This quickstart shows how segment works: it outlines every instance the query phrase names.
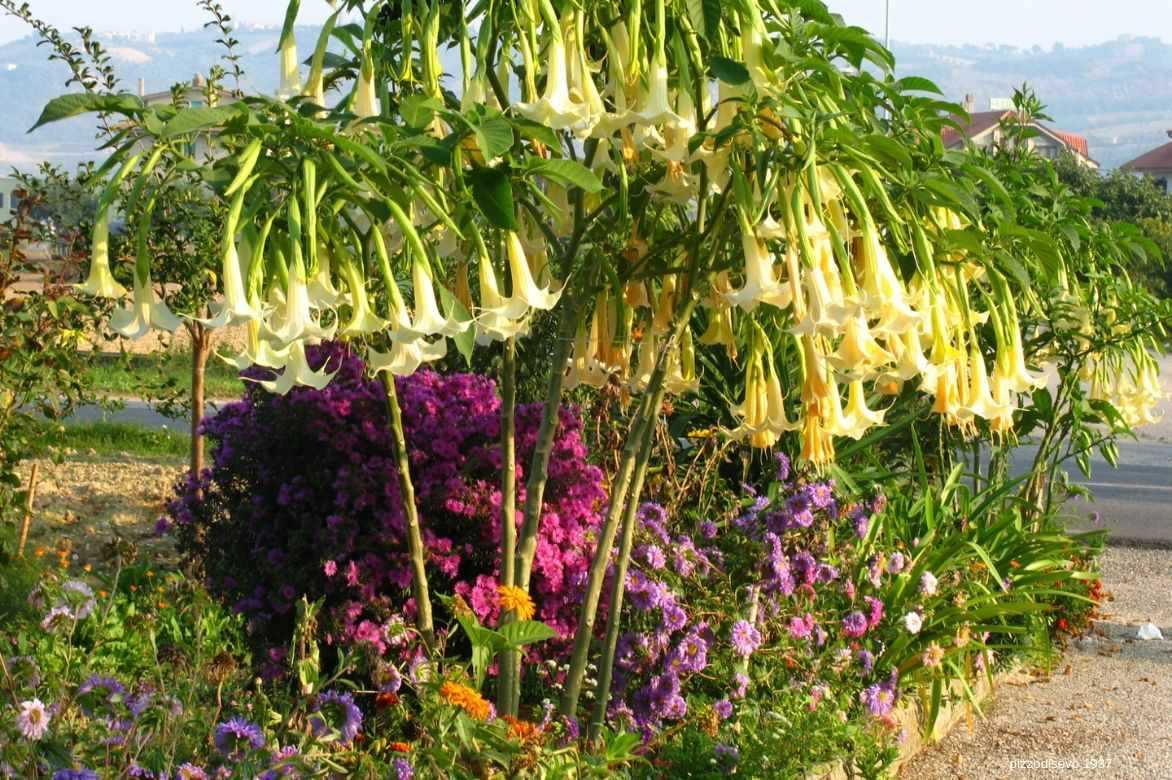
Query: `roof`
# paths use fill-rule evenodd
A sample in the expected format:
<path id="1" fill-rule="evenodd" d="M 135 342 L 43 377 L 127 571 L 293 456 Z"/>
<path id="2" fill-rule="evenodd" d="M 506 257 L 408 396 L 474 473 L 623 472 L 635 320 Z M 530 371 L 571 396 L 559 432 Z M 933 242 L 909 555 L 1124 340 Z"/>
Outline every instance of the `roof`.
<path id="1" fill-rule="evenodd" d="M 1172 142 L 1171 142 L 1146 153 L 1122 166 L 1123 170 L 1146 171 L 1163 171 L 1172 170 Z"/>
<path id="2" fill-rule="evenodd" d="M 951 127 L 946 127 L 943 131 L 943 141 L 947 147 L 960 142 L 964 138 L 973 138 L 998 125 L 1002 119 L 1012 112 L 1005 110 L 998 111 L 976 112 L 969 115 L 969 122 L 965 122 L 962 117 L 953 117 L 961 127 L 961 131 Z"/>
<path id="3" fill-rule="evenodd" d="M 961 127 L 960 132 L 955 128 L 947 127 L 943 130 L 942 139 L 947 147 L 958 145 L 964 139 L 974 139 L 1000 124 L 1004 119 L 1012 117 L 1013 110 L 997 110 L 995 111 L 977 112 L 970 114 L 967 123 L 960 117 L 953 117 Z M 1055 138 L 1072 150 L 1085 158 L 1090 159 L 1088 142 L 1085 136 L 1049 127 L 1038 122 L 1032 124 L 1043 132 Z"/>

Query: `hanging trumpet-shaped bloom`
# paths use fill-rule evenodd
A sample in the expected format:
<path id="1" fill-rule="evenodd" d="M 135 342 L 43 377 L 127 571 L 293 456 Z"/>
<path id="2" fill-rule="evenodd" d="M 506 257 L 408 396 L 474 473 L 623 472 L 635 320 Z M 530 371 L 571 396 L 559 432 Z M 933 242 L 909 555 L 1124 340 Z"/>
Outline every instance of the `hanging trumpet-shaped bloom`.
<path id="1" fill-rule="evenodd" d="M 743 18 L 741 32 L 742 56 L 755 88 L 760 95 L 766 96 L 772 93 L 775 87 L 774 74 L 765 63 L 764 50 L 765 38 L 764 33 L 765 27 L 755 0 L 748 2 L 749 14 Z"/>
<path id="2" fill-rule="evenodd" d="M 733 413 L 742 422 L 730 435 L 735 439 L 748 439 L 751 447 L 761 449 L 771 447 L 776 443 L 779 437 L 772 429 L 770 422 L 769 389 L 762 355 L 763 349 L 755 343 L 752 354 L 746 366 L 744 395 L 741 403 L 732 409 Z"/>
<path id="3" fill-rule="evenodd" d="M 359 75 L 355 88 L 352 110 L 355 115 L 361 118 L 377 117 L 381 111 L 374 78 L 374 63 L 368 51 L 363 57 Z"/>
<path id="4" fill-rule="evenodd" d="M 384 330 L 389 323 L 374 313 L 369 303 L 364 279 L 360 270 L 356 264 L 350 261 L 343 261 L 342 266 L 350 291 L 350 298 L 352 309 L 350 318 L 341 330 L 341 335 L 347 337 L 372 334 Z"/>
<path id="5" fill-rule="evenodd" d="M 414 315 L 409 329 L 421 337 L 438 335 L 448 337 L 458 335 L 469 328 L 472 321 L 461 321 L 451 317 L 444 317 L 440 312 L 436 299 L 434 287 L 430 276 L 422 261 L 416 259 L 413 263 L 412 275 L 414 290 Z"/>
<path id="6" fill-rule="evenodd" d="M 109 266 L 109 215 L 108 208 L 101 208 L 96 216 L 92 237 L 91 261 L 87 280 L 78 287 L 79 292 L 102 298 L 120 298 L 126 294 L 126 289 L 114 279 Z"/>
<path id="7" fill-rule="evenodd" d="M 288 355 L 281 374 L 274 380 L 262 380 L 258 383 L 270 392 L 279 395 L 285 395 L 296 386 L 305 386 L 320 390 L 329 384 L 337 370 L 328 371 L 326 366 L 314 371 L 309 365 L 303 341 L 295 341 L 290 344 Z"/>
<path id="8" fill-rule="evenodd" d="M 862 234 L 864 308 L 879 321 L 874 330 L 882 332 L 901 333 L 919 324 L 923 318 L 908 305 L 902 283 L 892 267 L 886 251 L 873 224 L 867 223 Z"/>
<path id="9" fill-rule="evenodd" d="M 149 277 L 141 278 L 136 272 L 132 303 L 126 308 L 113 312 L 109 320 L 111 329 L 126 338 L 134 340 L 143 337 L 153 328 L 173 333 L 182 322 L 155 293 Z"/>
<path id="10" fill-rule="evenodd" d="M 998 404 L 992 397 L 985 361 L 978 348 L 974 337 L 970 352 L 969 384 L 966 392 L 962 392 L 963 407 L 961 415 L 969 415 L 989 420 L 1004 414 L 1006 410 L 1006 404 Z"/>
<path id="11" fill-rule="evenodd" d="M 662 49 L 652 59 L 647 76 L 646 90 L 642 93 L 638 109 L 632 114 L 631 119 L 637 125 L 647 127 L 666 125 L 677 126 L 683 124 L 683 120 L 673 109 L 669 96 L 667 58 Z"/>
<path id="12" fill-rule="evenodd" d="M 797 335 L 810 334 L 835 335 L 843 331 L 844 325 L 848 320 L 846 307 L 835 305 L 823 272 L 819 266 L 804 269 L 803 279 L 806 292 L 806 314 L 791 327 L 791 332 Z"/>
<path id="13" fill-rule="evenodd" d="M 752 311 L 762 302 L 781 308 L 787 307 L 793 299 L 792 285 L 780 283 L 774 271 L 772 259 L 765 242 L 760 238 L 749 224 L 747 216 L 741 213 L 741 237 L 744 260 L 744 284 L 740 290 L 724 292 L 724 298 L 731 304 L 739 307 L 746 311 Z"/>
<path id="14" fill-rule="evenodd" d="M 534 280 L 520 237 L 513 231 L 508 231 L 505 237 L 512 289 L 510 298 L 506 303 L 511 306 L 521 303 L 528 308 L 543 310 L 551 310 L 560 298 L 562 293 L 560 289 L 555 292 L 548 288 L 538 287 Z"/>
<path id="15" fill-rule="evenodd" d="M 845 410 L 845 417 L 850 420 L 854 431 L 851 435 L 857 440 L 868 430 L 873 427 L 883 425 L 886 411 L 882 410 L 872 410 L 867 407 L 865 393 L 862 381 L 857 379 L 851 382 L 849 386 L 847 406 Z"/>
<path id="16" fill-rule="evenodd" d="M 254 320 L 247 323 L 247 342 L 244 350 L 236 355 L 224 355 L 217 353 L 218 357 L 226 363 L 241 371 L 255 365 L 270 368 L 280 368 L 288 362 L 291 348 L 287 346 L 279 349 L 274 347 L 266 340 L 261 338 L 261 321 Z"/>
<path id="17" fill-rule="evenodd" d="M 862 377 L 872 375 L 878 367 L 894 362 L 894 356 L 880 345 L 870 332 L 865 318 L 861 312 L 847 319 L 843 337 L 836 352 L 828 358 L 831 365 L 839 372 L 855 377 Z"/>
<path id="18" fill-rule="evenodd" d="M 690 329 L 685 329 L 679 342 L 669 355 L 669 365 L 665 379 L 665 384 L 667 392 L 674 395 L 682 395 L 696 391 L 699 386 L 699 378 L 696 372 L 694 346 Z"/>
<path id="19" fill-rule="evenodd" d="M 325 327 L 312 317 L 305 269 L 298 252 L 288 273 L 287 287 L 282 297 L 274 287 L 274 296 L 278 305 L 266 327 L 264 336 L 275 342 L 279 348 L 301 340 L 322 340 L 332 338 L 336 329 L 336 321 Z"/>
<path id="20" fill-rule="evenodd" d="M 430 343 L 421 339 L 407 343 L 392 340 L 388 352 L 382 352 L 368 347 L 366 364 L 374 374 L 385 370 L 395 376 L 408 376 L 414 374 L 423 364 L 441 359 L 446 355 L 447 343 L 442 337 Z"/>
<path id="21" fill-rule="evenodd" d="M 280 69 L 280 81 L 277 95 L 282 99 L 287 99 L 301 93 L 302 89 L 302 82 L 300 70 L 300 62 L 298 56 L 295 36 L 291 31 L 281 42 L 279 47 Z"/>
<path id="22" fill-rule="evenodd" d="M 250 301 L 245 288 L 241 258 L 234 240 L 227 238 L 222 257 L 222 266 L 223 302 L 211 305 L 214 313 L 210 319 L 200 320 L 205 327 L 216 328 L 254 320 L 260 317 L 260 312 Z"/>
<path id="23" fill-rule="evenodd" d="M 584 127 L 589 127 L 591 114 L 589 105 L 572 100 L 567 79 L 567 58 L 564 39 L 559 33 L 551 37 L 546 52 L 547 62 L 545 87 L 541 98 L 533 102 L 514 103 L 515 110 L 528 119 L 555 130 Z"/>
<path id="24" fill-rule="evenodd" d="M 524 335 L 528 332 L 527 307 L 524 302 L 515 299 L 505 300 L 500 295 L 495 273 L 490 258 L 481 256 L 478 269 L 481 305 L 477 310 L 475 321 L 477 343 L 483 345 L 496 341 L 503 341 L 516 336 Z"/>

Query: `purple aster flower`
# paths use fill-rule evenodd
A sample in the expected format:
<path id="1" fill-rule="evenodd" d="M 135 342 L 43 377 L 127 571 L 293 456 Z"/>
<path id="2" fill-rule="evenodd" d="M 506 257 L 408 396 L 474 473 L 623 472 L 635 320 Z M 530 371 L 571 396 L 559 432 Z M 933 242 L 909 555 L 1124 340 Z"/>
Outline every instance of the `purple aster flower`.
<path id="1" fill-rule="evenodd" d="M 682 629 L 687 623 L 687 615 L 684 609 L 673 601 L 664 605 L 662 609 L 663 624 L 666 629 L 674 632 Z"/>
<path id="2" fill-rule="evenodd" d="M 259 726 L 239 717 L 235 717 L 216 726 L 214 734 L 214 743 L 218 751 L 223 755 L 230 758 L 239 759 L 252 750 L 263 748 L 265 741 L 264 736 Z"/>
<path id="3" fill-rule="evenodd" d="M 858 661 L 865 674 L 870 674 L 873 670 L 875 658 L 873 654 L 867 650 L 864 649 L 859 651 L 858 656 Z"/>
<path id="4" fill-rule="evenodd" d="M 868 623 L 867 618 L 861 611 L 852 611 L 842 621 L 844 635 L 852 638 L 862 637 L 866 632 L 868 628 Z"/>
<path id="5" fill-rule="evenodd" d="M 175 776 L 175 780 L 210 780 L 207 772 L 201 767 L 192 763 L 188 762 L 179 766 Z"/>
<path id="6" fill-rule="evenodd" d="M 733 713 L 733 706 L 728 698 L 722 698 L 714 703 L 713 708 L 717 715 L 723 720 L 729 719 Z"/>
<path id="7" fill-rule="evenodd" d="M 869 529 L 870 518 L 865 511 L 860 509 L 855 511 L 851 518 L 856 536 L 861 539 L 866 537 Z"/>
<path id="8" fill-rule="evenodd" d="M 709 521 L 704 521 L 700 527 L 700 532 L 704 539 L 710 540 L 716 537 L 718 530 L 716 523 Z"/>
<path id="9" fill-rule="evenodd" d="M 77 693 L 77 700 L 85 714 L 92 717 L 100 711 L 106 711 L 108 707 L 125 701 L 126 689 L 118 680 L 108 676 L 92 675 L 79 686 Z"/>
<path id="10" fill-rule="evenodd" d="M 776 480 L 783 483 L 787 481 L 790 474 L 790 468 L 791 466 L 789 458 L 783 453 L 779 452 L 775 454 L 776 465 L 777 463 L 775 476 Z"/>
<path id="11" fill-rule="evenodd" d="M 310 722 L 316 735 L 324 734 L 330 729 L 336 730 L 340 735 L 342 745 L 348 744 L 357 736 L 363 721 L 362 713 L 353 700 L 353 696 L 349 692 L 327 691 L 318 697 Z"/>
<path id="12" fill-rule="evenodd" d="M 56 771 L 52 776 L 52 780 L 98 780 L 98 776 L 96 772 L 87 768 L 79 768 L 77 769 L 61 769 Z"/>
<path id="13" fill-rule="evenodd" d="M 734 623 L 731 630 L 731 640 L 735 654 L 743 658 L 747 658 L 758 648 L 762 640 L 761 634 L 751 623 L 742 619 Z"/>
<path id="14" fill-rule="evenodd" d="M 395 780 L 413 780 L 415 774 L 412 766 L 409 761 L 403 758 L 398 758 L 393 761 L 392 768 L 395 774 Z"/>
<path id="15" fill-rule="evenodd" d="M 634 552 L 635 559 L 641 561 L 651 568 L 657 570 L 663 569 L 666 564 L 666 557 L 662 550 L 659 546 L 652 544 L 640 545 Z"/>
<path id="16" fill-rule="evenodd" d="M 878 684 L 873 684 L 860 693 L 860 700 L 873 717 L 882 717 L 888 715 L 894 707 L 896 696 L 895 690 L 888 682 Z"/>
<path id="17" fill-rule="evenodd" d="M 832 481 L 814 483 L 809 489 L 811 501 L 814 507 L 820 509 L 825 509 L 831 506 L 834 502 L 834 483 Z"/>
<path id="18" fill-rule="evenodd" d="M 898 552 L 894 552 L 889 560 L 887 569 L 889 574 L 896 575 L 903 571 L 905 564 L 905 559 L 902 553 Z"/>
<path id="19" fill-rule="evenodd" d="M 817 573 L 817 563 L 813 555 L 806 551 L 802 551 L 795 555 L 791 561 L 791 568 L 796 579 L 803 584 L 812 584 L 816 581 Z"/>
<path id="20" fill-rule="evenodd" d="M 714 753 L 717 759 L 723 759 L 733 763 L 739 760 L 739 752 L 738 748 L 732 745 L 722 743 L 718 743 L 714 749 Z"/>

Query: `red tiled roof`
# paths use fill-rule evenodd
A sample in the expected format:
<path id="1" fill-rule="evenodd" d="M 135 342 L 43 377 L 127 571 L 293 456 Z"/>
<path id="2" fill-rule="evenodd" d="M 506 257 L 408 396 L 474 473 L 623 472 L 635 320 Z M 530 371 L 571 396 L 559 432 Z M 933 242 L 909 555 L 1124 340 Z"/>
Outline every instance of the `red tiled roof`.
<path id="1" fill-rule="evenodd" d="M 1007 109 L 998 111 L 976 112 L 969 115 L 969 121 L 966 123 L 955 117 L 961 125 L 963 135 L 954 128 L 946 127 L 941 135 L 946 147 L 958 146 L 963 139 L 972 139 L 996 126 L 1004 119 L 1013 113 Z M 1065 145 L 1085 158 L 1090 158 L 1088 141 L 1084 136 L 1035 123 L 1040 128 L 1059 139 Z"/>
<path id="2" fill-rule="evenodd" d="M 1172 143 L 1169 143 L 1146 153 L 1122 166 L 1123 170 L 1148 171 L 1163 171 L 1172 170 Z"/>

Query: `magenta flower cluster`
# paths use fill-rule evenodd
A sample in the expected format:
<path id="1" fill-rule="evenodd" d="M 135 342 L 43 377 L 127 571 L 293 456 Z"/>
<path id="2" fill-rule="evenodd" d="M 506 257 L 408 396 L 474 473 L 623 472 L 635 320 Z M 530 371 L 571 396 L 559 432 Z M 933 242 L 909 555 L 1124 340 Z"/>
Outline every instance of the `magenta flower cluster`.
<path id="1" fill-rule="evenodd" d="M 361 645 L 382 656 L 406 641 L 403 625 L 414 613 L 404 520 L 384 387 L 366 376 L 363 362 L 338 343 L 309 348 L 310 365 L 337 368 L 338 374 L 326 389 L 297 388 L 285 396 L 272 396 L 258 387 L 205 422 L 204 431 L 213 444 L 212 464 L 198 479 L 187 481 L 169 507 L 168 521 L 177 530 L 181 550 L 203 573 L 210 588 L 248 618 L 251 634 L 272 651 L 268 659 L 279 666 L 292 627 L 297 599 L 326 599 L 326 641 L 348 646 Z M 396 380 L 433 591 L 462 595 L 483 622 L 497 619 L 501 493 L 500 403 L 493 380 L 474 374 L 441 375 L 425 371 Z M 565 638 L 572 634 L 605 496 L 602 471 L 588 463 L 577 411 L 563 406 L 551 458 L 531 587 L 540 618 Z M 530 403 L 517 407 L 516 438 L 519 507 L 524 506 L 526 469 L 535 446 L 543 405 Z"/>

